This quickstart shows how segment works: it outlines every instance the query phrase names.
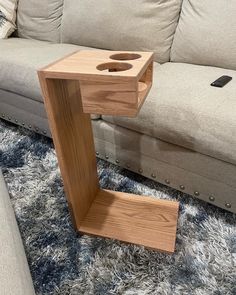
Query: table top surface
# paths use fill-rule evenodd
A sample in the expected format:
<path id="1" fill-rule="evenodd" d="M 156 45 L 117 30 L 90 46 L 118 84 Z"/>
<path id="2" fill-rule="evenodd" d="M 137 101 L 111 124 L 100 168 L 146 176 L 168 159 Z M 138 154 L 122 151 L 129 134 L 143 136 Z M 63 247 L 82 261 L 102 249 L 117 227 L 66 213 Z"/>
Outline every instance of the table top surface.
<path id="1" fill-rule="evenodd" d="M 52 78 L 88 80 L 107 80 L 112 79 L 112 81 L 121 81 L 140 78 L 148 66 L 153 60 L 153 52 L 138 52 L 97 50 L 83 50 L 71 54 L 51 64 L 40 70 L 48 78 Z"/>

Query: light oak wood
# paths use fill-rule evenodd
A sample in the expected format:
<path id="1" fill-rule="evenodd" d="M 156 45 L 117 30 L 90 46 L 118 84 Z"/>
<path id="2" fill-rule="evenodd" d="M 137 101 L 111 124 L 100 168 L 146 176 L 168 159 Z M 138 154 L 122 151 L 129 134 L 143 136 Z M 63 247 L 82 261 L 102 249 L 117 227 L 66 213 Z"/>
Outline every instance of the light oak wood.
<path id="1" fill-rule="evenodd" d="M 80 89 L 82 98 L 83 112 L 96 114 L 135 117 L 139 111 L 144 101 L 148 94 L 152 84 L 152 74 L 153 54 L 149 52 L 124 53 L 120 52 L 102 51 L 95 51 L 89 50 L 75 53 L 62 60 L 58 61 L 43 69 L 46 78 L 75 79 L 80 81 Z M 143 85 L 141 92 L 139 87 L 141 81 Z"/>
<path id="2" fill-rule="evenodd" d="M 39 77 L 54 143 L 69 205 L 76 230 L 86 233 L 118 239 L 123 241 L 145 246 L 168 252 L 174 252 L 178 207 L 178 202 L 162 201 L 149 197 L 142 197 L 123 193 L 100 190 L 97 174 L 96 160 L 90 116 L 86 113 L 95 113 L 111 115 L 135 116 L 140 109 L 152 84 L 153 68 L 152 53 L 128 53 L 104 51 L 83 51 L 68 56 L 46 67 L 38 72 Z M 128 67 L 122 62 L 129 63 Z"/>
<path id="3" fill-rule="evenodd" d="M 176 231 L 176 222 L 179 204 L 176 202 L 155 199 L 151 197 L 138 196 L 119 192 L 104 190 L 100 190 L 82 223 L 79 229 L 81 232 L 99 236 L 112 238 L 127 242 L 131 242 L 135 244 L 142 245 L 151 248 L 170 253 L 174 252 Z"/>
<path id="4" fill-rule="evenodd" d="M 73 53 L 65 58 L 51 64 L 43 68 L 42 71 L 44 71 L 46 79 L 47 78 L 72 79 L 76 80 L 97 81 L 104 81 L 105 76 L 107 81 L 113 83 L 118 81 L 123 82 L 130 78 L 134 77 L 138 77 L 138 80 L 142 77 L 148 66 L 153 60 L 153 52 L 134 52 L 142 56 L 141 58 L 134 60 L 122 60 L 121 62 L 132 64 L 132 68 L 127 71 L 112 72 L 104 71 L 99 71 L 97 68 L 98 65 L 115 61 L 110 58 L 113 54 L 119 54 L 123 52 L 115 51 L 110 51 L 100 50 L 102 51 L 94 50 L 84 50 Z"/>
<path id="5" fill-rule="evenodd" d="M 96 165 L 96 161 L 90 115 L 83 113 L 80 92 L 79 82 L 71 80 L 49 79 L 45 79 L 43 72 L 39 72 L 40 83 L 43 91 L 44 99 L 53 139 L 64 184 L 64 186 L 75 227 L 79 228 L 82 220 L 86 214 L 94 199 L 99 188 Z"/>
<path id="6" fill-rule="evenodd" d="M 81 87 L 81 91 L 83 94 L 83 108 L 84 112 L 89 113 L 105 115 L 109 114 L 116 116 L 124 116 L 133 117 L 137 114 L 138 106 L 136 86 L 132 81 L 129 83 L 109 83 L 105 82 L 85 81 L 80 82 Z"/>

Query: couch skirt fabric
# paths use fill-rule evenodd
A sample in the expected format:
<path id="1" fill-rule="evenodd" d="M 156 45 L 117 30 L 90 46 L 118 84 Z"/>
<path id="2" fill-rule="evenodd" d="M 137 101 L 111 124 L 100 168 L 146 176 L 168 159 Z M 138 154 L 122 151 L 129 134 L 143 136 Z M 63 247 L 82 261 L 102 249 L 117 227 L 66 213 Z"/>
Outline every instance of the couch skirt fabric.
<path id="1" fill-rule="evenodd" d="M 0 89 L 0 116 L 1 118 L 11 122 L 17 124 L 44 135 L 50 136 L 50 134 L 47 117 L 43 103 L 15 93 L 8 91 Z"/>
<path id="2" fill-rule="evenodd" d="M 236 212 L 236 166 L 179 146 L 171 144 L 155 138 L 100 120 L 97 120 L 93 122 L 94 136 L 97 156 L 110 162 L 121 166 L 150 178 L 184 192 L 228 210 L 232 212 Z"/>
<path id="3" fill-rule="evenodd" d="M 0 295 L 31 295 L 35 294 L 31 276 L 28 265 L 25 253 L 20 234 L 18 227 L 4 180 L 0 169 L 0 218 L 1 222 L 0 233 Z"/>

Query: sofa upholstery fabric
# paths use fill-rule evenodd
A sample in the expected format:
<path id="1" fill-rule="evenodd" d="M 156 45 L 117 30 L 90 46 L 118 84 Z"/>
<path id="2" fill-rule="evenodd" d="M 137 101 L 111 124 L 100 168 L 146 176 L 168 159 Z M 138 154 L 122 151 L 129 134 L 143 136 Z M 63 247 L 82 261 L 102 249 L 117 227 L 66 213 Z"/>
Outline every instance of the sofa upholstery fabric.
<path id="1" fill-rule="evenodd" d="M 208 198 L 214 196 L 214 204 L 222 208 L 226 208 L 225 204 L 229 203 L 232 207 L 226 209 L 232 212 L 236 212 L 236 206 L 235 165 L 230 164 L 220 160 L 171 144 L 165 142 L 143 134 L 99 120 L 92 122 L 94 133 L 96 150 L 101 158 L 105 160 L 109 157 L 109 161 L 117 165 L 117 159 L 120 166 L 124 167 L 128 166 L 130 170 L 162 183 L 166 184 L 168 179 L 168 185 L 178 190 L 183 190 L 187 193 L 196 196 L 195 192 L 198 191 L 198 198 L 208 202 L 211 200 Z"/>
<path id="2" fill-rule="evenodd" d="M 39 103 L 43 107 L 44 107 L 43 103 L 40 103 L 36 101 L 28 99 L 26 99 L 25 103 L 27 102 L 29 103 L 20 108 L 11 104 L 3 102 L 0 101 L 0 103 L 1 117 L 9 121 L 34 131 L 38 133 L 42 134 L 45 136 L 50 136 L 50 132 L 48 123 L 48 119 L 41 116 L 36 112 L 39 111 L 40 113 Z M 0 90 L 0 95 L 2 95 L 9 94 L 4 97 L 14 96 L 16 99 L 19 98 L 19 102 L 22 102 L 21 97 L 22 99 L 22 97 L 16 94 Z M 30 107 L 31 107 L 31 103 L 35 105 L 35 111 L 31 113 L 27 111 L 27 107 L 26 109 L 25 106 Z"/>
<path id="3" fill-rule="evenodd" d="M 14 31 L 16 28 L 16 23 L 15 25 L 16 18 L 16 14 L 17 0 L 0 0 L 0 39 L 4 39 L 9 37 Z"/>
<path id="4" fill-rule="evenodd" d="M 30 38 L 40 40 L 56 42 L 60 42 L 60 29 L 62 13 L 63 5 L 63 0 L 39 0 L 41 1 L 33 0 L 19 0 L 17 15 L 17 20 L 18 36 L 24 38 Z"/>
<path id="5" fill-rule="evenodd" d="M 33 115 L 34 114 L 46 119 L 47 119 L 47 117 L 45 107 L 43 103 L 15 93 L 8 91 L 0 89 L 0 95 L 1 99 L 0 101 L 0 105 L 4 104 L 12 106 L 18 109 L 24 110 L 26 112 Z M 15 116 L 14 118 L 10 118 L 13 120 L 13 119 L 17 119 Z M 2 106 L 0 109 L 2 112 Z"/>
<path id="6" fill-rule="evenodd" d="M 107 150 L 111 147 L 114 151 L 104 152 L 100 155 L 111 155 L 111 153 L 115 153 L 114 164 L 116 159 L 122 160 L 120 156 L 121 151 L 128 153 L 135 153 L 140 155 L 133 159 L 127 157 L 127 161 L 134 169 L 134 165 L 136 168 L 136 172 L 138 172 L 138 168 L 143 167 L 145 164 L 142 159 L 144 157 L 149 157 L 149 158 L 164 162 L 168 165 L 171 165 L 192 173 L 200 175 L 206 178 L 221 182 L 222 179 L 225 178 L 225 183 L 230 186 L 234 187 L 236 190 L 236 166 L 232 164 L 222 161 L 180 146 L 172 144 L 166 142 L 148 135 L 133 131 L 123 127 L 112 124 L 103 120 L 92 121 L 93 125 L 93 131 L 97 150 Z M 160 174 L 160 167 L 156 165 L 157 174 Z M 149 176 L 156 171 L 151 171 Z M 155 165 L 150 165 L 150 168 Z"/>
<path id="7" fill-rule="evenodd" d="M 0 40 L 0 88 L 6 90 L 10 91 L 35 100 L 43 102 L 43 100 L 37 74 L 37 70 L 48 64 L 57 60 L 70 53 L 83 49 L 83 47 L 67 44 L 54 44 L 41 41 L 17 38 L 11 38 L 6 40 Z"/>
<path id="8" fill-rule="evenodd" d="M 177 27 L 171 51 L 171 60 L 177 62 L 183 62 L 204 65 L 208 65 L 236 70 L 236 0 L 230 0 L 224 1 L 220 0 L 184 0 L 180 17 L 179 23 Z"/>
<path id="9" fill-rule="evenodd" d="M 20 234 L 7 190 L 0 169 L 0 221 L 1 219 L 0 235 L 0 294 L 5 295 L 9 294 L 10 295 L 33 295 L 35 294 L 33 285 L 24 249 Z"/>
<path id="10" fill-rule="evenodd" d="M 170 49 L 173 37 L 177 24 L 181 7 L 181 0 L 169 0 L 165 1 L 159 0 L 123 0 L 119 1 L 103 0 L 98 1 L 94 0 L 89 0 L 85 1 L 79 0 L 65 0 L 62 22 L 62 42 L 113 50 L 155 51 L 155 60 L 159 62 L 165 62 L 170 60 Z"/>
<path id="11" fill-rule="evenodd" d="M 236 72 L 231 70 L 226 70 L 219 68 L 193 65 L 181 63 L 168 63 L 161 65 L 156 65 L 154 69 L 154 83 L 151 91 L 137 118 L 132 118 L 103 116 L 104 120 L 151 136 L 173 144 L 179 145 L 198 152 L 232 163 L 236 164 L 236 122 L 235 118 L 236 108 Z M 233 80 L 223 88 L 210 87 L 210 83 L 223 74 L 232 76 Z"/>

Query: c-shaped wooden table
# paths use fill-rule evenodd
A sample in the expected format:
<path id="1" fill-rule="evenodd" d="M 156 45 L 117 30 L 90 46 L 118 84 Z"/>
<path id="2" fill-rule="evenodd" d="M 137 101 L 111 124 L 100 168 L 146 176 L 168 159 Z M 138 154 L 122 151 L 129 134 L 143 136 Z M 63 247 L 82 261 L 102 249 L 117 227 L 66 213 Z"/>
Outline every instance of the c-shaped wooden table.
<path id="1" fill-rule="evenodd" d="M 76 52 L 38 71 L 40 81 L 53 139 L 58 158 L 60 168 L 71 213 L 76 229 L 83 233 L 112 238 L 167 252 L 174 252 L 175 245 L 178 210 L 178 202 L 156 199 L 152 197 L 142 196 L 107 190 L 100 189 L 97 173 L 96 160 L 90 116 L 91 113 L 119 116 L 136 116 L 142 105 L 152 85 L 153 54 L 149 52 L 131 52 L 93 51 Z"/>

